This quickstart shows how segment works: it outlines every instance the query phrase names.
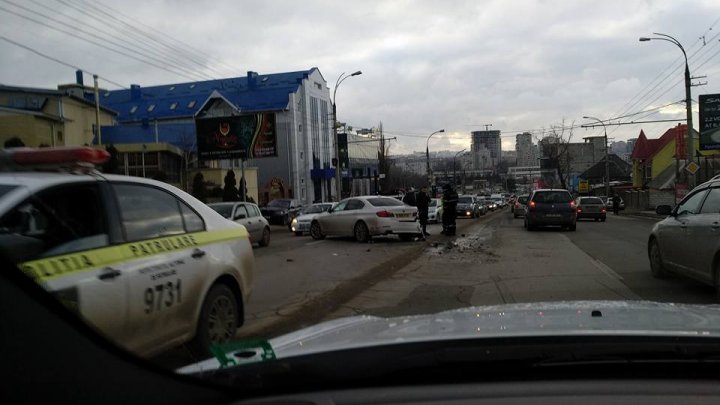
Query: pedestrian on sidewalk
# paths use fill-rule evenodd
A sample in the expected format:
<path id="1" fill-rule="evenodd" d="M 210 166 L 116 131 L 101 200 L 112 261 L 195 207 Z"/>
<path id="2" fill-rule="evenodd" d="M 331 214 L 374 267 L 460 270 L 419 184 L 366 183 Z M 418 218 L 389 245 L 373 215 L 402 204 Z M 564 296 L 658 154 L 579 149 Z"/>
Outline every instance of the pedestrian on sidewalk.
<path id="1" fill-rule="evenodd" d="M 613 207 L 613 211 L 614 215 L 618 215 L 619 211 L 620 202 L 620 198 L 618 194 L 616 193 L 615 193 L 612 199 Z"/>
<path id="2" fill-rule="evenodd" d="M 428 190 L 426 186 L 423 186 L 417 194 L 416 197 L 416 205 L 418 209 L 418 216 L 422 231 L 423 238 L 430 235 L 426 229 L 428 218 L 429 204 L 431 200 L 430 196 L 428 194 Z"/>
<path id="3" fill-rule="evenodd" d="M 443 187 L 443 230 L 441 233 L 447 236 L 451 236 L 455 235 L 456 229 L 456 208 L 459 196 L 455 191 L 450 184 L 445 184 Z"/>

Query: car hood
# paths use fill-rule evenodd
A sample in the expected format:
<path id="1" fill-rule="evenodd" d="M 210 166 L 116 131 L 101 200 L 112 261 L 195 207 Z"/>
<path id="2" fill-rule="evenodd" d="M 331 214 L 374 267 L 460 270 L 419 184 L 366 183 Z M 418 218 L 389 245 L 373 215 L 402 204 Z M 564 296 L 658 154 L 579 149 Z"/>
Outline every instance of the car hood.
<path id="1" fill-rule="evenodd" d="M 298 222 L 309 221 L 310 221 L 318 216 L 324 214 L 322 213 L 313 213 L 309 214 L 305 214 L 297 216 L 296 218 Z"/>
<path id="2" fill-rule="evenodd" d="M 720 306 L 689 305 L 636 301 L 574 301 L 499 305 L 495 306 L 471 307 L 447 311 L 434 314 L 384 318 L 369 316 L 356 316 L 329 321 L 266 341 L 277 359 L 340 350 L 386 345 L 448 340 L 512 337 L 565 336 L 697 336 L 720 337 Z M 214 358 L 178 369 L 179 373 L 192 373 L 220 368 L 220 362 Z M 261 361 L 258 355 L 246 361 L 253 362 Z"/>

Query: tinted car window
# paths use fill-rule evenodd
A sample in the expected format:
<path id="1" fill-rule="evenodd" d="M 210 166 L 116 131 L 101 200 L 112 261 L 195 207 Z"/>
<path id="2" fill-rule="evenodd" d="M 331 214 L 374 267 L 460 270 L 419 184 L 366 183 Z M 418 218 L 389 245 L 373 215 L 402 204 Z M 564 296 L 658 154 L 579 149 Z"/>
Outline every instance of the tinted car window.
<path id="1" fill-rule="evenodd" d="M 290 200 L 284 200 L 278 199 L 270 202 L 267 206 L 269 207 L 273 207 L 288 208 L 290 205 Z"/>
<path id="2" fill-rule="evenodd" d="M 193 210 L 187 205 L 183 202 L 178 200 L 179 205 L 182 213 L 185 229 L 188 232 L 197 232 L 205 230 L 204 222 L 200 216 Z"/>
<path id="3" fill-rule="evenodd" d="M 108 236 L 102 201 L 97 184 L 87 184 L 61 187 L 42 192 L 17 206 L 0 219 L 0 245 L 4 253 L 19 261 L 68 253 L 102 247 L 108 245 Z"/>
<path id="4" fill-rule="evenodd" d="M 405 205 L 402 201 L 396 200 L 393 198 L 371 198 L 367 200 L 370 204 L 376 207 L 397 206 L 401 206 Z"/>
<path id="5" fill-rule="evenodd" d="M 573 200 L 568 192 L 558 191 L 545 191 L 535 193 L 532 200 L 537 203 L 567 203 Z"/>
<path id="6" fill-rule="evenodd" d="M 232 211 L 234 204 L 213 204 L 208 206 L 217 212 L 224 217 L 230 219 L 232 214 Z"/>
<path id="7" fill-rule="evenodd" d="M 459 203 L 468 204 L 472 203 L 473 201 L 474 200 L 470 197 L 460 197 L 458 200 Z"/>
<path id="8" fill-rule="evenodd" d="M 712 188 L 706 198 L 701 209 L 701 213 L 705 214 L 706 213 L 713 213 L 715 214 L 720 213 L 720 188 Z"/>
<path id="9" fill-rule="evenodd" d="M 522 204 L 526 204 L 529 197 L 525 196 L 523 196 L 518 198 L 518 202 Z"/>
<path id="10" fill-rule="evenodd" d="M 126 184 L 115 185 L 117 199 L 120 207 L 122 220 L 125 230 L 127 239 L 131 241 L 154 238 L 169 235 L 184 233 L 183 219 L 180 210 L 177 199 L 168 193 L 152 187 Z"/>
<path id="11" fill-rule="evenodd" d="M 703 190 L 692 195 L 679 205 L 677 211 L 678 215 L 684 215 L 695 214 L 699 213 L 700 205 L 704 198 L 707 193 L 707 190 Z"/>
<path id="12" fill-rule="evenodd" d="M 604 203 L 600 198 L 594 197 L 588 198 L 581 198 L 580 203 L 583 204 L 604 204 Z"/>
<path id="13" fill-rule="evenodd" d="M 365 204 L 362 201 L 355 199 L 349 201 L 345 208 L 346 211 L 351 210 L 357 210 L 363 208 Z"/>

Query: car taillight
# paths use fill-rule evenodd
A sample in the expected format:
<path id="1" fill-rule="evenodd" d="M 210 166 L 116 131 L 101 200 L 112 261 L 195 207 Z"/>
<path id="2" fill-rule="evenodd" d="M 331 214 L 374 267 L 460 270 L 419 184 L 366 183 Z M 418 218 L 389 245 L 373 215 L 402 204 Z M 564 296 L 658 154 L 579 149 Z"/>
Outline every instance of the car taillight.
<path id="1" fill-rule="evenodd" d="M 391 213 L 387 211 L 379 211 L 375 214 L 379 217 L 384 218 L 392 217 L 393 216 L 392 213 Z"/>
<path id="2" fill-rule="evenodd" d="M 583 211 L 582 210 L 579 206 L 577 209 L 578 214 L 579 213 Z"/>
<path id="3" fill-rule="evenodd" d="M 576 205 L 574 201 L 570 201 L 570 207 L 572 208 L 576 208 Z"/>
<path id="4" fill-rule="evenodd" d="M 606 208 L 602 208 L 601 211 L 602 213 L 606 213 Z"/>
<path id="5" fill-rule="evenodd" d="M 528 208 L 534 209 L 536 207 L 536 203 L 534 201 L 530 201 L 529 203 L 528 201 Z"/>

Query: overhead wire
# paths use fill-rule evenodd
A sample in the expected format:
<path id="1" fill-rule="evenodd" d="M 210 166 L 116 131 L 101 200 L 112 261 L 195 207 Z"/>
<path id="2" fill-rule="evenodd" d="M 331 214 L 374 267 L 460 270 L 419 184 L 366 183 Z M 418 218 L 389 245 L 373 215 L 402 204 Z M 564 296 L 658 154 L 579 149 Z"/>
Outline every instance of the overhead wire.
<path id="1" fill-rule="evenodd" d="M 150 65 L 176 75 L 182 76 L 194 80 L 198 79 L 191 74 L 185 73 L 147 60 L 127 52 L 113 48 L 102 42 L 98 42 L 79 35 L 75 32 L 56 27 L 44 22 L 7 8 L 0 6 L 0 10 L 51 29 L 92 44 L 110 51 L 133 59 L 142 63 Z M 112 43 L 113 42 L 106 39 L 83 30 L 76 27 L 71 27 L 76 31 L 82 32 L 106 42 Z M 115 45 L 128 50 L 134 53 L 135 51 L 124 46 Z M 2 1 L 9 2 L 6 0 L 0 0 Z"/>
<path id="2" fill-rule="evenodd" d="M 115 85 L 119 87 L 124 89 L 128 89 L 126 86 L 119 83 L 101 75 L 92 72 L 88 70 L 66 62 L 56 58 L 43 53 L 35 49 L 23 44 L 10 39 L 4 36 L 0 35 L 0 39 L 24 49 L 29 51 L 37 55 L 76 70 L 81 70 L 90 74 L 96 75 L 100 78 L 107 82 Z"/>

